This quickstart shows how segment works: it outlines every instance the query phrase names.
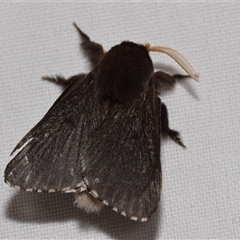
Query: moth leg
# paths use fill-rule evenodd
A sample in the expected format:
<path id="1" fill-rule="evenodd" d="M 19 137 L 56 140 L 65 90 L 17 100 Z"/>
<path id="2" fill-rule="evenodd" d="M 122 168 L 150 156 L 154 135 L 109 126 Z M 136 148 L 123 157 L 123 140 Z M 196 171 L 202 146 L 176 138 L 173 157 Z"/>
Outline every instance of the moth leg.
<path id="1" fill-rule="evenodd" d="M 176 74 L 172 76 L 168 74 L 161 71 L 156 71 L 153 76 L 154 80 L 155 78 L 155 83 L 156 89 L 158 92 L 162 92 L 163 91 L 172 89 L 175 86 L 176 82 L 183 80 L 191 76 L 185 75 Z"/>
<path id="2" fill-rule="evenodd" d="M 82 31 L 80 29 L 76 24 L 77 23 L 73 23 L 78 32 L 80 37 L 82 41 L 80 45 L 85 55 L 88 59 L 91 64 L 92 68 L 94 68 L 103 58 L 105 53 L 103 48 L 102 45 L 99 44 L 94 42 Z"/>
<path id="3" fill-rule="evenodd" d="M 162 136 L 164 137 L 169 136 L 171 139 L 184 148 L 186 148 L 186 147 L 183 143 L 180 137 L 180 136 L 179 132 L 176 131 L 169 128 L 169 126 L 168 113 L 167 108 L 165 104 L 161 103 L 161 122 Z"/>
<path id="4" fill-rule="evenodd" d="M 70 85 L 75 81 L 77 80 L 80 81 L 87 75 L 85 74 L 80 74 L 73 76 L 67 79 L 60 75 L 58 75 L 54 77 L 50 76 L 46 76 L 42 77 L 42 80 L 46 80 L 54 83 L 58 85 L 59 85 L 65 89 L 66 87 Z"/>

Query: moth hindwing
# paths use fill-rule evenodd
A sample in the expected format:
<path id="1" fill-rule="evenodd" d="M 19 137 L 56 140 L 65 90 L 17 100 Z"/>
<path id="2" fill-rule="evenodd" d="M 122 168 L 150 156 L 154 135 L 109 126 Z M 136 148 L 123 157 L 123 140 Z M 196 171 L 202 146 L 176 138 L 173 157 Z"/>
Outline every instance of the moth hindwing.
<path id="1" fill-rule="evenodd" d="M 14 149 L 13 152 L 20 149 L 5 169 L 5 182 L 12 186 L 28 191 L 47 192 L 75 192 L 77 205 L 89 212 L 99 211 L 103 203 L 128 218 L 138 221 L 146 221 L 155 211 L 160 198 L 161 180 L 160 149 L 160 136 L 168 136 L 181 146 L 185 147 L 180 138 L 178 132 L 169 128 L 167 109 L 158 96 L 164 89 L 172 88 L 177 81 L 184 79 L 189 76 L 177 75 L 172 76 L 160 71 L 154 72 L 153 65 L 149 55 L 149 51 L 158 51 L 166 53 L 175 59 L 193 78 L 197 79 L 195 72 L 182 56 L 174 50 L 160 47 L 152 47 L 148 44 L 142 45 L 127 41 L 113 47 L 106 53 L 100 44 L 94 42 L 74 24 L 82 40 L 81 47 L 93 67 L 92 72 L 79 74 L 66 79 L 61 76 L 42 78 L 62 86 L 64 91 L 45 115 L 22 139 Z"/>

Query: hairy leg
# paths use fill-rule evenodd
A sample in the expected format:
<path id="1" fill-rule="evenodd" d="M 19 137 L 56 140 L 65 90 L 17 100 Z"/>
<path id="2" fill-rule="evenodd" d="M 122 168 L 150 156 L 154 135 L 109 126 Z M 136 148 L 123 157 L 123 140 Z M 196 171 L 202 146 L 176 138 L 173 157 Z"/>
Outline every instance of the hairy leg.
<path id="1" fill-rule="evenodd" d="M 73 76 L 67 79 L 62 76 L 58 75 L 54 77 L 50 76 L 51 77 L 47 76 L 42 77 L 43 80 L 46 80 L 54 83 L 61 86 L 64 89 L 68 86 L 72 84 L 74 82 L 78 82 L 78 83 L 87 75 L 85 74 L 79 74 L 74 76 Z"/>
<path id="2" fill-rule="evenodd" d="M 78 32 L 80 37 L 82 41 L 80 45 L 85 55 L 88 59 L 89 60 L 92 67 L 93 68 L 101 61 L 105 54 L 103 47 L 99 44 L 94 42 L 82 31 L 80 29 L 76 24 L 77 23 L 73 23 Z"/>
<path id="3" fill-rule="evenodd" d="M 177 81 L 178 82 L 190 77 L 191 76 L 185 75 L 176 74 L 172 76 L 166 73 L 160 71 L 156 71 L 153 76 L 155 80 L 156 91 L 161 93 L 161 92 L 172 89 L 175 85 Z"/>
<path id="4" fill-rule="evenodd" d="M 186 148 L 186 147 L 183 143 L 180 137 L 179 132 L 176 131 L 169 128 L 168 113 L 167 108 L 165 104 L 161 103 L 161 122 L 162 136 L 164 137 L 169 136 L 171 139 L 184 148 Z"/>

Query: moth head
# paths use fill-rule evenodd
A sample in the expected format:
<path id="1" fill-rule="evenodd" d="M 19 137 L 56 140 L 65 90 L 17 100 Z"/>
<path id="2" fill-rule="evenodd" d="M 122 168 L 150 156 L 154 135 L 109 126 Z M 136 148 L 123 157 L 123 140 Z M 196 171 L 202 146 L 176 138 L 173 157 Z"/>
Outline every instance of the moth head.
<path id="1" fill-rule="evenodd" d="M 183 57 L 180 53 L 173 49 L 167 47 L 157 46 L 152 46 L 148 43 L 145 44 L 146 49 L 150 52 L 151 51 L 156 52 L 160 52 L 164 53 L 168 55 L 172 58 L 188 73 L 190 77 L 197 81 L 199 81 L 199 76 L 195 71 L 191 65 L 187 60 L 185 57 Z"/>

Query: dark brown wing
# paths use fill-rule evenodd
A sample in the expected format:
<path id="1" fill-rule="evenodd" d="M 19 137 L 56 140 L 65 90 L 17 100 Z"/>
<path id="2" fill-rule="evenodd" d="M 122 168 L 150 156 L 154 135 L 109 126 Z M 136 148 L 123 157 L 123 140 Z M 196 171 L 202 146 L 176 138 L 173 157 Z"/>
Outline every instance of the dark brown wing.
<path id="1" fill-rule="evenodd" d="M 134 101 L 121 104 L 117 104 L 113 107 L 112 111 L 106 118 L 101 125 L 98 131 L 90 141 L 83 154 L 83 176 L 89 192 L 104 203 L 123 215 L 134 220 L 145 221 L 151 216 L 156 209 L 160 197 L 161 179 L 160 152 L 160 140 L 159 119 L 160 115 L 159 111 L 160 103 L 160 99 L 155 96 L 155 91 L 150 90 Z"/>
<path id="2" fill-rule="evenodd" d="M 108 106 L 107 102 L 99 101 L 99 92 L 96 88 L 96 83 L 92 73 L 91 73 L 83 79 L 75 80 L 79 83 L 68 87 L 54 104 L 43 118 L 20 142 L 13 151 L 25 145 L 23 148 L 12 160 L 7 166 L 5 172 L 5 180 L 10 186 L 19 187 L 24 190 L 35 191 L 60 191 L 65 192 L 76 191 L 76 189 L 82 181 L 82 169 L 80 157 L 84 146 L 88 140 L 95 128 L 104 118 L 108 110 Z"/>

